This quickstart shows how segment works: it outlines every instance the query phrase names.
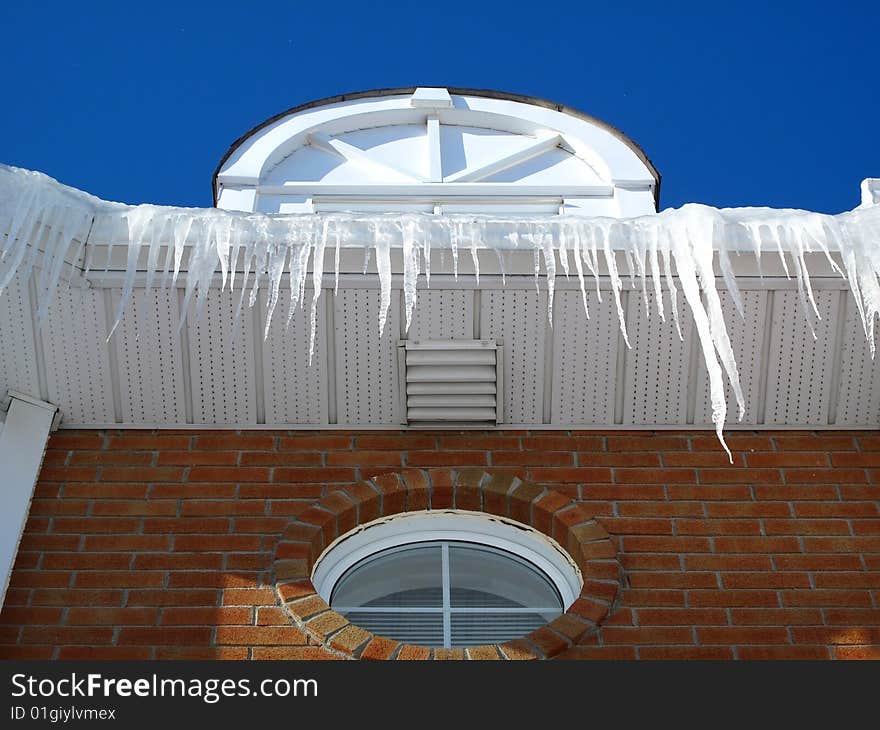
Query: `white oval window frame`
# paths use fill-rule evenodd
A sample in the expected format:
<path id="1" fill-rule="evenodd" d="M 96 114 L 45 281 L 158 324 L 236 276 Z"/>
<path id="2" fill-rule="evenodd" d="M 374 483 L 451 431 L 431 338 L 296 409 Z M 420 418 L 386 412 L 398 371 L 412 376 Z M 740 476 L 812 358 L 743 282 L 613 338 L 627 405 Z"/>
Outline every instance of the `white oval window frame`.
<path id="1" fill-rule="evenodd" d="M 312 582 L 321 598 L 329 604 L 333 589 L 340 578 L 352 567 L 365 558 L 388 549 L 418 542 L 437 541 L 460 541 L 495 547 L 516 555 L 543 571 L 557 589 L 562 600 L 564 612 L 579 597 L 583 588 L 583 576 L 578 566 L 565 550 L 555 540 L 531 527 L 509 519 L 484 513 L 461 510 L 407 512 L 377 519 L 359 526 L 334 540 L 321 554 L 315 562 L 312 573 Z"/>

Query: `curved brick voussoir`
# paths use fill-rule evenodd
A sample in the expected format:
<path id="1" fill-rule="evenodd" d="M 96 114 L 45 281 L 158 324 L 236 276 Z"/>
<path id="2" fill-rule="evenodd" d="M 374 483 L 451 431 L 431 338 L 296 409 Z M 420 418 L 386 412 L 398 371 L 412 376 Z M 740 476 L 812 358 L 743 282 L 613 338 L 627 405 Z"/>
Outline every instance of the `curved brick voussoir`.
<path id="1" fill-rule="evenodd" d="M 623 574 L 611 536 L 584 506 L 564 495 L 504 472 L 475 468 L 455 471 L 448 469 L 412 469 L 377 475 L 327 494 L 316 505 L 300 513 L 286 529 L 276 547 L 274 566 L 277 598 L 295 624 L 322 648 L 344 658 L 383 659 L 503 659 L 507 660 L 551 658 L 565 651 L 589 634 L 594 633 L 620 599 Z M 583 578 L 583 591 L 562 616 L 521 638 L 500 644 L 457 650 L 411 646 L 370 633 L 331 610 L 315 590 L 310 578 L 317 558 L 334 540 L 355 528 L 379 518 L 407 512 L 445 509 L 468 510 L 503 517 L 529 526 L 555 540 L 579 568 Z"/>

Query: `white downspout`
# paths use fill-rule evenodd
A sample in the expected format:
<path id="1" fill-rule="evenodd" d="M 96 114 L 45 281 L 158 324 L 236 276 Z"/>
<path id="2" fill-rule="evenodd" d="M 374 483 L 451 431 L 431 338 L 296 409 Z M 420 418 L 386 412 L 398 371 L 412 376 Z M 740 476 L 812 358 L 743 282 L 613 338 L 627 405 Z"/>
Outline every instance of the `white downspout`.
<path id="1" fill-rule="evenodd" d="M 5 422 L 0 433 L 0 584 L 2 588 L 0 595 L 0 606 L 4 601 L 22 533 L 28 516 L 31 500 L 42 462 L 47 441 L 58 411 L 57 406 L 14 391 L 8 391 L 7 398 L 9 405 Z"/>

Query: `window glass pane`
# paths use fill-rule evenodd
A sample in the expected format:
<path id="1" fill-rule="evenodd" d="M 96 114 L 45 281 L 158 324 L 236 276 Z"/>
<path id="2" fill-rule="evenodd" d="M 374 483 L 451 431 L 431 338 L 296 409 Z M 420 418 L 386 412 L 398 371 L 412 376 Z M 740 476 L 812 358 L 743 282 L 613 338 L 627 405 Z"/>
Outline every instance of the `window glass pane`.
<path id="1" fill-rule="evenodd" d="M 540 627 L 557 617 L 560 611 L 545 613 L 532 612 L 520 613 L 485 613 L 453 612 L 451 616 L 451 647 L 474 646 L 489 643 L 500 643 L 519 638 Z"/>
<path id="2" fill-rule="evenodd" d="M 426 543 L 392 549 L 367 558 L 353 566 L 337 583 L 331 598 L 331 605 L 336 609 L 358 607 L 431 607 L 442 608 L 442 567 L 441 546 L 436 543 Z"/>
<path id="3" fill-rule="evenodd" d="M 353 610 L 343 614 L 351 622 L 373 633 L 407 643 L 436 647 L 443 647 L 443 615 L 442 611 L 426 612 L 397 612 L 391 611 L 369 612 Z"/>
<path id="4" fill-rule="evenodd" d="M 473 546 L 461 543 L 451 543 L 449 548 L 451 593 L 452 608 L 477 607 L 506 608 L 525 607 L 544 608 L 559 607 L 561 614 L 561 600 L 557 591 L 548 578 L 536 568 L 510 553 L 485 546 Z"/>

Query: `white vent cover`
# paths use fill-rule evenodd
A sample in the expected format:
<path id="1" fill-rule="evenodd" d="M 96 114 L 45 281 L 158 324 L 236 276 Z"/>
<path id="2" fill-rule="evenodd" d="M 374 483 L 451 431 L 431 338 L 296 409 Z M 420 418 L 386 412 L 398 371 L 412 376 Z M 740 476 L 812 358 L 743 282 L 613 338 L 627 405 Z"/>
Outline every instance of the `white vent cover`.
<path id="1" fill-rule="evenodd" d="M 402 340 L 399 344 L 401 383 L 401 399 L 405 404 L 405 423 L 411 426 L 428 427 L 440 425 L 458 425 L 491 426 L 502 422 L 502 374 L 503 360 L 500 343 L 493 339 L 458 340 Z"/>

